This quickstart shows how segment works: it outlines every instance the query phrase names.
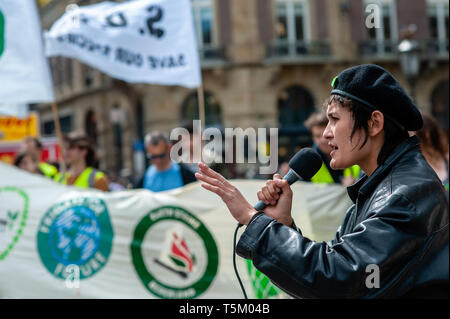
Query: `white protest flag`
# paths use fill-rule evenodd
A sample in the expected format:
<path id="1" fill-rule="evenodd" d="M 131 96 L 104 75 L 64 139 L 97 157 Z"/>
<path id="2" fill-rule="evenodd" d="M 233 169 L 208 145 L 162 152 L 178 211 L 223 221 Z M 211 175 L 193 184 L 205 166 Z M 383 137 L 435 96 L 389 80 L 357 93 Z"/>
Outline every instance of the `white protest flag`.
<path id="1" fill-rule="evenodd" d="M 92 5 L 77 7 L 67 12 L 58 20 L 54 24 L 45 36 L 46 42 L 46 52 L 49 57 L 58 55 L 75 58 L 113 77 L 132 83 L 146 83 L 168 85 L 178 85 L 188 87 L 197 87 L 201 85 L 201 77 L 197 45 L 194 30 L 190 0 L 136 0 L 122 3 L 104 2 Z"/>
<path id="2" fill-rule="evenodd" d="M 50 102 L 54 100 L 51 78 L 42 43 L 42 36 L 39 16 L 34 0 L 2 0 L 0 3 L 0 103 L 13 105 L 43 102 Z"/>

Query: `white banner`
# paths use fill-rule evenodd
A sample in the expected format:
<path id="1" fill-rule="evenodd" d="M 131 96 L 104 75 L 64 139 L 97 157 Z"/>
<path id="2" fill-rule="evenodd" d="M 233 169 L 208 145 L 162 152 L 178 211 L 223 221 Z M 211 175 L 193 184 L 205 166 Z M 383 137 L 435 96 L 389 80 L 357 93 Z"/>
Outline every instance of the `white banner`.
<path id="1" fill-rule="evenodd" d="M 243 297 L 233 269 L 233 235 L 237 222 L 232 218 L 223 202 L 215 195 L 203 189 L 199 183 L 190 184 L 183 188 L 163 193 L 153 193 L 147 190 L 132 190 L 109 193 L 92 190 L 82 190 L 57 184 L 41 176 L 29 174 L 9 165 L 0 163 L 0 298 L 204 298 L 223 299 Z M 350 204 L 345 189 L 339 185 L 321 185 L 299 182 L 292 186 L 294 195 L 293 214 L 296 224 L 309 239 L 328 240 L 332 238 Z M 238 270 L 250 298 L 286 297 L 247 261 L 237 256 Z M 250 202 L 257 202 L 256 193 L 265 182 L 260 180 L 236 180 L 232 182 Z"/>
<path id="2" fill-rule="evenodd" d="M 188 87 L 197 87 L 201 85 L 201 76 L 198 52 L 193 23 L 190 0 L 136 0 L 122 3 L 104 2 L 87 6 L 75 7 L 67 12 L 58 20 L 54 24 L 46 34 L 46 51 L 48 56 L 60 55 L 75 58 L 115 78 L 134 83 L 147 83 L 169 85 L 178 85 Z"/>
<path id="3" fill-rule="evenodd" d="M 1 104 L 0 102 L 0 116 L 12 116 L 20 118 L 24 118 L 29 116 L 29 106 L 26 104 Z"/>
<path id="4" fill-rule="evenodd" d="M 0 103 L 22 104 L 45 102 L 50 102 L 54 100 L 51 78 L 42 43 L 42 38 L 40 22 L 35 2 L 34 0 L 28 0 L 10 1 L 0 1 Z"/>

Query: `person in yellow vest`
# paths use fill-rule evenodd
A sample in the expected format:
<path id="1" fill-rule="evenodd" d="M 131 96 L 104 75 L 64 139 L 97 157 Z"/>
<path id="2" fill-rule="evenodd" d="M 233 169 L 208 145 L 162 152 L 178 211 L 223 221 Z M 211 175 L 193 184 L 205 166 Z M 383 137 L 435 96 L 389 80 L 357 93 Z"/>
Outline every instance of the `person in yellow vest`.
<path id="1" fill-rule="evenodd" d="M 65 141 L 66 147 L 65 158 L 69 168 L 67 172 L 63 175 L 58 173 L 55 179 L 56 181 L 66 185 L 71 185 L 82 188 L 95 188 L 104 191 L 109 191 L 109 182 L 107 176 L 102 172 L 94 168 L 96 159 L 95 151 L 88 137 L 83 134 L 72 135 L 66 136 Z"/>
<path id="2" fill-rule="evenodd" d="M 29 136 L 25 138 L 24 143 L 22 147 L 23 151 L 29 154 L 37 164 L 40 171 L 43 175 L 49 178 L 54 178 L 58 173 L 58 168 L 46 162 L 42 161 L 42 152 L 43 148 L 42 144 L 38 138 L 33 136 Z"/>
<path id="3" fill-rule="evenodd" d="M 328 140 L 322 136 L 328 122 L 328 118 L 324 112 L 315 112 L 306 120 L 304 124 L 311 132 L 313 143 L 313 147 L 321 157 L 323 161 L 322 165 L 318 172 L 311 178 L 311 182 L 316 183 L 340 183 L 345 186 L 353 185 L 360 173 L 360 167 L 357 165 L 352 166 L 343 170 L 335 170 L 331 169 L 329 164 L 331 159 L 330 153 L 332 150 L 328 144 Z"/>

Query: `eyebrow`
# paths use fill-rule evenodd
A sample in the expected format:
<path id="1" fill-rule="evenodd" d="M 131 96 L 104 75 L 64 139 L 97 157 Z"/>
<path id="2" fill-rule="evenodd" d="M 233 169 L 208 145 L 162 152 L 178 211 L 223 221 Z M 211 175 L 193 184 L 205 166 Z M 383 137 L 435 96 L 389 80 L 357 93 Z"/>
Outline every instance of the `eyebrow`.
<path id="1" fill-rule="evenodd" d="M 337 112 L 330 112 L 326 114 L 328 115 L 326 116 L 331 117 L 335 115 L 339 115 L 339 113 Z"/>

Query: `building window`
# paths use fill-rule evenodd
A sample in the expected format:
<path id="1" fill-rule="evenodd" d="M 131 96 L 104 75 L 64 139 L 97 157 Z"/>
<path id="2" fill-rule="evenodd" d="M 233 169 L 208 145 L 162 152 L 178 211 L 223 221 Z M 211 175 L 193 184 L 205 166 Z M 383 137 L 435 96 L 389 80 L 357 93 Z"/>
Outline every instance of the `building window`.
<path id="1" fill-rule="evenodd" d="M 303 123 L 315 110 L 314 101 L 313 97 L 309 90 L 297 85 L 296 85 L 285 88 L 281 93 L 278 99 L 277 107 L 278 109 L 279 133 L 279 147 L 278 151 L 279 159 L 279 163 L 287 162 L 300 148 L 310 146 L 312 142 L 310 133 Z"/>
<path id="2" fill-rule="evenodd" d="M 310 41 L 309 13 L 308 2 L 305 0 L 275 0 L 275 30 L 276 44 L 280 55 L 295 55 L 307 53 L 307 46 Z"/>
<path id="3" fill-rule="evenodd" d="M 430 33 L 430 37 L 432 40 L 431 46 L 432 44 L 434 51 L 446 54 L 448 53 L 449 23 L 449 4 L 448 0 L 428 0 L 427 6 L 428 16 L 428 20 Z"/>
<path id="4" fill-rule="evenodd" d="M 87 89 L 92 87 L 94 83 L 94 71 L 91 67 L 86 64 L 81 64 L 82 76 L 84 87 Z"/>
<path id="5" fill-rule="evenodd" d="M 209 92 L 204 92 L 205 112 L 205 127 L 213 127 L 222 128 L 222 118 L 221 107 L 216 98 Z M 197 92 L 193 92 L 186 98 L 182 106 L 181 118 L 188 121 L 197 120 L 199 119 L 199 108 Z"/>
<path id="6" fill-rule="evenodd" d="M 303 123 L 314 110 L 315 110 L 313 97 L 310 92 L 306 89 L 300 86 L 295 85 L 287 88 L 282 92 L 278 100 L 278 111 L 279 123 L 280 127 L 285 128 L 294 128 L 303 127 Z"/>
<path id="7" fill-rule="evenodd" d="M 396 5 L 393 0 L 364 0 L 364 9 L 366 28 L 368 32 L 368 42 L 364 44 L 363 53 L 380 54 L 393 53 L 395 50 L 398 43 L 398 33 L 397 20 Z M 370 27 L 366 26 L 369 22 Z"/>
<path id="8" fill-rule="evenodd" d="M 221 58 L 221 56 L 217 46 L 216 33 L 214 21 L 214 8 L 212 0 L 191 0 L 192 8 L 193 12 L 194 26 L 196 34 L 198 47 L 201 59 Z"/>
<path id="9" fill-rule="evenodd" d="M 60 87 L 66 85 L 73 86 L 73 77 L 72 60 L 71 58 L 57 57 L 49 57 L 49 64 L 51 69 L 52 75 L 53 83 L 55 87 Z"/>
<path id="10" fill-rule="evenodd" d="M 123 140 L 123 132 L 122 125 L 127 122 L 125 110 L 115 103 L 111 109 L 110 107 L 110 120 L 112 125 L 114 138 L 114 143 L 113 145 L 115 161 L 115 173 L 119 173 L 123 167 L 123 154 L 122 150 Z"/>
<path id="11" fill-rule="evenodd" d="M 72 116 L 70 115 L 65 115 L 67 116 L 63 116 L 59 117 L 60 125 L 62 133 L 70 133 L 72 130 Z M 42 127 L 43 136 L 54 136 L 56 135 L 55 128 L 55 124 L 53 120 L 49 120 L 51 121 L 47 121 L 43 122 Z"/>

